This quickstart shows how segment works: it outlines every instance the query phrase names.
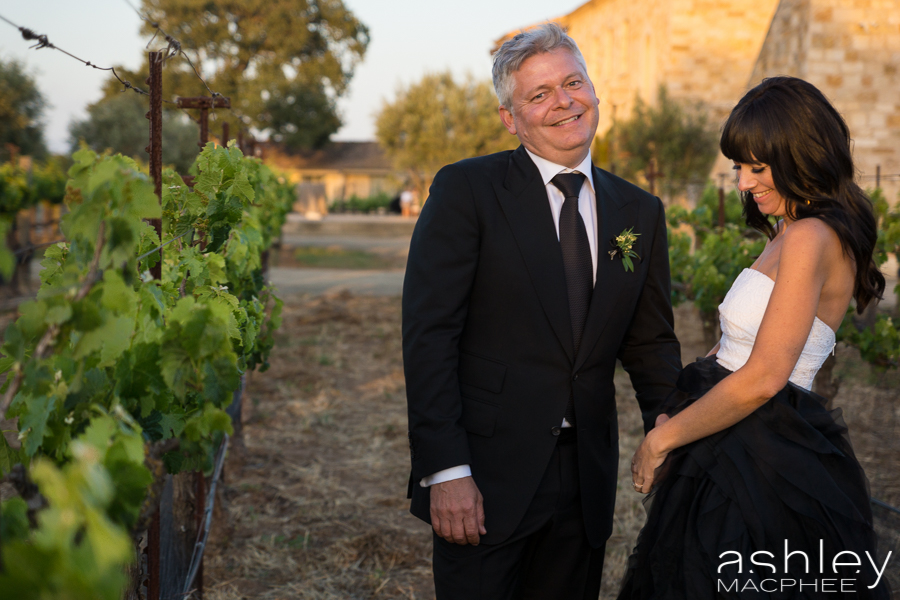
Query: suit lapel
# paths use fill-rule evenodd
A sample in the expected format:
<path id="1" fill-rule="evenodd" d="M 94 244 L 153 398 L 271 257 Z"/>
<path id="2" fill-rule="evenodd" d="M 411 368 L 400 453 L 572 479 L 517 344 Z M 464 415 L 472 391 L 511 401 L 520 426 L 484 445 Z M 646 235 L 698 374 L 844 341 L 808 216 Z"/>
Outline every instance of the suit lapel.
<path id="1" fill-rule="evenodd" d="M 632 211 L 624 210 L 630 201 L 615 190 L 606 174 L 595 166 L 592 170 L 595 190 L 598 220 L 597 257 L 597 269 L 596 280 L 587 317 L 581 346 L 575 361 L 575 370 L 580 369 L 598 341 L 605 327 L 616 308 L 618 297 L 617 291 L 627 282 L 627 277 L 637 277 L 638 273 L 625 271 L 619 258 L 610 259 L 609 252 L 612 248 L 610 240 L 635 224 L 630 222 Z M 640 254 L 640 243 L 637 252 Z"/>
<path id="2" fill-rule="evenodd" d="M 506 180 L 501 184 L 495 182 L 494 187 L 502 209 L 526 264 L 531 280 L 543 309 L 557 337 L 570 359 L 574 361 L 573 342 L 561 251 L 546 191 L 537 168 L 521 145 L 510 156 Z"/>

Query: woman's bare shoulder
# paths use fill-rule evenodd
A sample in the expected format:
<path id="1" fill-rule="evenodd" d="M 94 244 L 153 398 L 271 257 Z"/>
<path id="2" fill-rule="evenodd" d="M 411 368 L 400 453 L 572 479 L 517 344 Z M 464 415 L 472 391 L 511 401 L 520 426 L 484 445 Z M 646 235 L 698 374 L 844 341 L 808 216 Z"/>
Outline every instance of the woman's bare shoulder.
<path id="1" fill-rule="evenodd" d="M 804 249 L 822 252 L 832 249 L 840 249 L 840 241 L 836 232 L 822 220 L 815 218 L 804 218 L 789 224 L 784 231 L 783 245 L 785 249 L 797 250 Z"/>

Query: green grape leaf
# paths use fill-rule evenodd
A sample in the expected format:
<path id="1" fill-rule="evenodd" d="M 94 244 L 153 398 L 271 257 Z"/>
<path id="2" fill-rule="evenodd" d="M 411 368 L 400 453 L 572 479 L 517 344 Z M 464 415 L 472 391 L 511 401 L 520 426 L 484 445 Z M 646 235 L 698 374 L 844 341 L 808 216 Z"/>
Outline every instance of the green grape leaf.
<path id="1" fill-rule="evenodd" d="M 20 451 L 12 448 L 1 430 L 0 433 L 0 478 L 1 478 L 10 472 L 13 466 L 18 463 L 23 462 L 23 458 Z"/>
<path id="2" fill-rule="evenodd" d="M 113 436 L 117 430 L 118 426 L 114 419 L 107 415 L 102 415 L 92 419 L 84 432 L 78 437 L 79 441 L 86 443 L 97 449 L 104 456 L 112 442 Z"/>
<path id="3" fill-rule="evenodd" d="M 215 197 L 222 182 L 223 173 L 220 171 L 211 171 L 207 170 L 201 172 L 200 176 L 196 179 L 193 189 L 195 193 L 199 193 L 204 195 L 211 200 Z"/>
<path id="4" fill-rule="evenodd" d="M 181 472 L 183 466 L 185 462 L 185 457 L 183 453 L 178 451 L 171 451 L 164 454 L 161 458 L 165 466 L 168 473 L 175 474 Z"/>
<path id="5" fill-rule="evenodd" d="M 239 172 L 235 177 L 233 181 L 232 186 L 228 189 L 228 193 L 236 196 L 249 203 L 254 201 L 255 195 L 253 188 L 244 172 Z"/>
<path id="6" fill-rule="evenodd" d="M 233 428 L 230 415 L 223 410 L 207 404 L 201 413 L 195 415 L 188 419 L 184 432 L 184 436 L 190 441 L 197 442 L 208 438 L 215 432 L 233 433 Z"/>
<path id="7" fill-rule="evenodd" d="M 19 418 L 19 430 L 26 433 L 22 449 L 28 457 L 34 456 L 43 441 L 48 421 L 55 405 L 55 398 L 51 396 L 40 396 L 30 398 L 27 403 L 27 411 Z"/>
<path id="8" fill-rule="evenodd" d="M 160 427 L 163 433 L 162 435 L 162 439 L 168 439 L 172 437 L 179 437 L 184 430 L 186 423 L 184 416 L 170 413 L 162 414 L 162 417 L 160 423 Z"/>
<path id="9" fill-rule="evenodd" d="M 48 324 L 52 324 L 61 325 L 70 319 L 73 314 L 71 304 L 67 303 L 51 306 L 46 313 L 45 319 Z"/>
<path id="10" fill-rule="evenodd" d="M 134 290 L 132 286 L 126 284 L 119 273 L 114 270 L 106 270 L 103 275 L 103 281 L 101 302 L 102 306 L 115 312 L 120 314 L 125 313 L 131 313 L 138 299 L 138 295 Z"/>
<path id="11" fill-rule="evenodd" d="M 136 219 L 154 219 L 161 218 L 162 212 L 159 199 L 156 195 L 152 183 L 146 180 L 138 179 L 133 179 L 129 185 L 129 190 L 131 194 L 128 206 L 130 216 Z"/>
<path id="12" fill-rule="evenodd" d="M 112 366 L 118 358 L 129 347 L 133 330 L 133 321 L 129 316 L 108 318 L 101 326 L 84 333 L 73 350 L 73 358 L 80 359 L 94 352 L 100 351 L 100 361 L 99 366 Z"/>
<path id="13" fill-rule="evenodd" d="M 212 402 L 220 406 L 231 400 L 231 396 L 240 384 L 241 374 L 234 361 L 224 357 L 219 357 L 206 363 L 204 367 L 203 380 L 203 393 Z"/>
<path id="14" fill-rule="evenodd" d="M 110 449 L 105 463 L 115 488 L 114 497 L 108 509 L 108 513 L 112 520 L 130 529 L 135 523 L 137 519 L 148 488 L 153 482 L 153 477 L 150 471 L 140 462 L 136 462 L 123 456 L 121 448 L 122 440 L 118 440 Z"/>
<path id="15" fill-rule="evenodd" d="M 12 366 L 18 362 L 15 357 L 5 357 L 0 359 L 0 374 L 7 372 Z"/>

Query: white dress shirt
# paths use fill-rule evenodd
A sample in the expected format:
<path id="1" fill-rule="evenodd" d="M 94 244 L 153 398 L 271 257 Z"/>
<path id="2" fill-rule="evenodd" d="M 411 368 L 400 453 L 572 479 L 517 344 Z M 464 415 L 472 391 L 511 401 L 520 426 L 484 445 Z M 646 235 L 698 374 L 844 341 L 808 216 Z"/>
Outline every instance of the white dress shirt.
<path id="1" fill-rule="evenodd" d="M 596 193 L 592 176 L 592 164 L 590 151 L 581 163 L 574 169 L 555 164 L 525 149 L 538 169 L 546 190 L 557 234 L 559 240 L 559 217 L 565 198 L 563 194 L 551 181 L 557 174 L 579 172 L 585 175 L 585 183 L 581 188 L 578 203 L 578 209 L 585 226 L 592 258 L 593 283 L 596 284 L 598 235 L 597 224 Z M 472 475 L 470 465 L 459 465 L 433 474 L 422 479 L 419 485 L 426 487 Z M 562 427 L 570 427 L 569 423 L 563 418 Z"/>

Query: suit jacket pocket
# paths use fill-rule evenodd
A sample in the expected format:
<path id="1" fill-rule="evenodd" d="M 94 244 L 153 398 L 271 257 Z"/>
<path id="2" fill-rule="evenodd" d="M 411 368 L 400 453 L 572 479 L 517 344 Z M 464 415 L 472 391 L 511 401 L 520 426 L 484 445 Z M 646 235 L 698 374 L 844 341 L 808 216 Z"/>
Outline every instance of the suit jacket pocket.
<path id="1" fill-rule="evenodd" d="M 493 435 L 500 408 L 500 406 L 464 396 L 462 398 L 462 412 L 461 423 L 466 430 L 470 433 L 482 436 L 489 437 Z"/>
<path id="2" fill-rule="evenodd" d="M 477 388 L 498 394 L 502 391 L 507 367 L 502 363 L 464 352 L 460 352 L 458 375 L 460 384 Z"/>

